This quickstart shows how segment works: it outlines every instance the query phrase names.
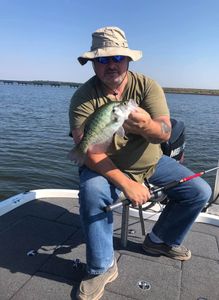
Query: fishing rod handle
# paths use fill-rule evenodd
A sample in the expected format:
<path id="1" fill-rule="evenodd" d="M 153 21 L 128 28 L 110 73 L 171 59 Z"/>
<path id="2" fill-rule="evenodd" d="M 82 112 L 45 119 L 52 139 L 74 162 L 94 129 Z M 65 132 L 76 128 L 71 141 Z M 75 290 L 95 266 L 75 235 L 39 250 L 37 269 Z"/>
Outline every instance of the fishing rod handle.
<path id="1" fill-rule="evenodd" d="M 110 212 L 114 210 L 116 208 L 118 208 L 123 205 L 128 205 L 132 203 L 129 199 L 125 198 L 123 198 L 123 199 L 111 205 L 106 206 L 102 209 L 106 212 Z M 154 199 L 156 199 L 160 197 L 162 194 L 162 190 L 165 188 L 158 188 L 151 191 L 151 198 L 148 200 L 150 201 Z"/>
<path id="2" fill-rule="evenodd" d="M 203 171 L 187 177 L 183 178 L 180 180 L 171 182 L 165 186 L 154 189 L 151 190 L 152 198 L 151 196 L 150 200 L 159 198 L 159 195 L 160 197 L 162 191 L 165 191 L 169 189 L 192 179 L 196 177 L 202 176 L 203 174 L 219 169 L 219 166 L 218 166 L 211 169 Z M 131 201 L 125 198 L 121 199 L 116 203 L 105 207 L 102 209 L 106 212 L 109 212 L 116 208 L 121 207 L 119 206 L 131 204 Z"/>
<path id="3" fill-rule="evenodd" d="M 123 205 L 127 205 L 131 204 L 131 201 L 127 199 L 120 201 L 111 205 L 106 206 L 105 205 L 104 210 L 106 213 L 109 212 L 113 211 L 114 209 L 119 207 Z"/>

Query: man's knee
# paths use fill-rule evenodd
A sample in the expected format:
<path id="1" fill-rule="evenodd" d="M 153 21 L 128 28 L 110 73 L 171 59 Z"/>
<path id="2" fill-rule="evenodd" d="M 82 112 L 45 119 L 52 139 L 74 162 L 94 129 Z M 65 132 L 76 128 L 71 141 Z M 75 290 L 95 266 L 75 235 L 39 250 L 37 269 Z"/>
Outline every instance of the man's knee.
<path id="1" fill-rule="evenodd" d="M 195 187 L 197 195 L 199 195 L 196 197 L 200 200 L 199 201 L 203 203 L 204 206 L 208 201 L 209 201 L 212 194 L 212 190 L 210 186 L 206 181 L 201 178 L 197 178 L 199 179 L 195 182 Z"/>
<path id="2" fill-rule="evenodd" d="M 88 210 L 98 208 L 102 205 L 103 206 L 104 205 L 104 201 L 110 201 L 111 196 L 110 193 L 110 186 L 108 181 L 104 177 L 99 175 L 100 176 L 94 176 L 87 179 L 80 183 L 79 199 L 80 205 L 84 207 L 84 209 Z"/>
<path id="3" fill-rule="evenodd" d="M 203 198 L 206 204 L 208 202 L 212 194 L 212 190 L 209 184 L 205 181 L 204 180 L 205 184 L 202 188 Z"/>

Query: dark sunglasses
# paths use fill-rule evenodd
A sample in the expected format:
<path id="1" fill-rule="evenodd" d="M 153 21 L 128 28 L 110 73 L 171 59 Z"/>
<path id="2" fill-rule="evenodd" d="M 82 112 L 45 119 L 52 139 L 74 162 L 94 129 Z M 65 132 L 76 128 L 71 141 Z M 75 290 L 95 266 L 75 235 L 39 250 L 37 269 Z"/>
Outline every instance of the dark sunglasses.
<path id="1" fill-rule="evenodd" d="M 99 63 L 104 64 L 108 64 L 111 60 L 116 63 L 118 63 L 122 62 L 125 58 L 125 56 L 117 55 L 115 56 L 103 57 L 99 57 L 95 58 L 95 62 L 96 61 Z"/>

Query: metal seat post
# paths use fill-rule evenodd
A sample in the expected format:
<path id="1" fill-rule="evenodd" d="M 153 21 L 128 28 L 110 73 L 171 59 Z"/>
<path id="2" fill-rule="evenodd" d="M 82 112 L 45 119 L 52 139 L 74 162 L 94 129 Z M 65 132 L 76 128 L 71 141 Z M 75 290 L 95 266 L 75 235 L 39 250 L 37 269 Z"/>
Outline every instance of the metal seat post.
<path id="1" fill-rule="evenodd" d="M 128 232 L 129 213 L 129 204 L 124 203 L 123 205 L 122 214 L 122 218 L 121 235 L 121 243 L 122 247 L 126 248 L 125 247 L 127 246 Z"/>
<path id="2" fill-rule="evenodd" d="M 129 217 L 129 203 L 124 203 L 123 206 L 122 213 L 122 217 L 121 234 L 121 246 L 125 248 L 126 248 L 127 244 L 128 237 L 128 233 Z M 139 213 L 139 217 L 141 225 L 142 235 L 145 235 L 145 228 L 143 214 L 142 210 L 142 206 L 139 206 L 138 209 Z"/>

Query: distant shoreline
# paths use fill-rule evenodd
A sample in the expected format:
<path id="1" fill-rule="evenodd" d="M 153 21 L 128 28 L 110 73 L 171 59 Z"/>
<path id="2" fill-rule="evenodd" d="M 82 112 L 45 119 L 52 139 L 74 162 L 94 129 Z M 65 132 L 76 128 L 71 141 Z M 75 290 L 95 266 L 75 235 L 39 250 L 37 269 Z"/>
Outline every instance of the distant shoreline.
<path id="1" fill-rule="evenodd" d="M 165 93 L 178 94 L 189 94 L 202 95 L 206 95 L 219 96 L 219 90 L 213 89 L 202 89 L 184 88 L 175 88 L 163 87 L 163 89 Z"/>
<path id="2" fill-rule="evenodd" d="M 0 84 L 8 84 L 27 85 L 35 85 L 39 86 L 48 85 L 55 87 L 68 86 L 72 88 L 77 88 L 83 84 L 81 83 L 71 82 L 53 81 L 35 80 L 31 81 L 15 80 L 0 80 Z M 189 94 L 202 95 L 206 95 L 219 96 L 219 89 L 207 89 L 187 88 L 181 88 L 163 87 L 163 89 L 165 93 L 178 94 Z"/>

